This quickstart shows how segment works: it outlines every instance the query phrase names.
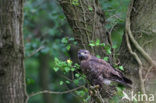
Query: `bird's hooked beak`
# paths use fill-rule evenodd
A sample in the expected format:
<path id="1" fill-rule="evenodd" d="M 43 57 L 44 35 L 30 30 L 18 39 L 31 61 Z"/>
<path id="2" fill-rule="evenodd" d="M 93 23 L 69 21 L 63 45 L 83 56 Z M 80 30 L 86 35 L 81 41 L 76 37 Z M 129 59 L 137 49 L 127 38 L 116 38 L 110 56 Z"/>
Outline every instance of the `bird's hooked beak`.
<path id="1" fill-rule="evenodd" d="M 79 61 L 80 60 L 86 59 L 85 58 L 85 53 L 82 52 L 78 54 Z"/>
<path id="2" fill-rule="evenodd" d="M 81 51 L 80 55 L 83 56 L 86 54 L 82 52 Z"/>

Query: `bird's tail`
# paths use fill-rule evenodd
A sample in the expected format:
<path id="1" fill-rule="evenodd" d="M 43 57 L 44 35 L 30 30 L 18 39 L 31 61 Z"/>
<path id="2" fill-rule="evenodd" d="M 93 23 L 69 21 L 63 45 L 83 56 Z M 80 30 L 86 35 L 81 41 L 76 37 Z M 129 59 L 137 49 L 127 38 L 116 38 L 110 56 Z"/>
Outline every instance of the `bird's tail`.
<path id="1" fill-rule="evenodd" d="M 123 80 L 116 80 L 119 84 L 117 85 L 122 85 L 128 88 L 132 88 L 132 81 L 129 79 L 123 76 L 122 79 Z"/>
<path id="2" fill-rule="evenodd" d="M 132 81 L 129 79 L 123 76 L 123 79 L 120 83 L 129 88 L 132 88 Z"/>
<path id="3" fill-rule="evenodd" d="M 124 82 L 128 83 L 128 84 L 132 85 L 132 81 L 129 79 L 125 77 L 123 77 Z"/>

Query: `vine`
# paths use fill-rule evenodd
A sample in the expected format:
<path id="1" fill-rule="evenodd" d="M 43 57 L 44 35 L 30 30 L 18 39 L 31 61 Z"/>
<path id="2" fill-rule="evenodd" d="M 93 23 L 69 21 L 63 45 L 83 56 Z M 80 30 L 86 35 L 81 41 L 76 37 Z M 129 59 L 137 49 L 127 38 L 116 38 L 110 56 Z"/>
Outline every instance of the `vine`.
<path id="1" fill-rule="evenodd" d="M 126 30 L 125 34 L 126 36 L 126 40 L 129 52 L 134 56 L 137 61 L 139 65 L 139 71 L 140 85 L 141 91 L 144 95 L 146 93 L 145 89 L 145 85 L 144 83 L 147 78 L 148 75 L 151 70 L 155 65 L 156 67 L 156 65 L 152 59 L 149 55 L 149 54 L 145 52 L 143 48 L 139 45 L 137 41 L 135 40 L 131 31 L 130 24 L 131 26 L 130 17 L 134 2 L 134 0 L 132 0 L 129 7 L 127 14 L 126 21 L 126 28 L 125 26 Z M 150 65 L 150 66 L 147 73 L 146 72 L 145 77 L 143 80 L 142 69 L 143 71 L 143 66 L 141 61 L 138 55 L 133 51 L 132 50 L 130 42 L 131 41 L 135 47 L 147 61 Z"/>

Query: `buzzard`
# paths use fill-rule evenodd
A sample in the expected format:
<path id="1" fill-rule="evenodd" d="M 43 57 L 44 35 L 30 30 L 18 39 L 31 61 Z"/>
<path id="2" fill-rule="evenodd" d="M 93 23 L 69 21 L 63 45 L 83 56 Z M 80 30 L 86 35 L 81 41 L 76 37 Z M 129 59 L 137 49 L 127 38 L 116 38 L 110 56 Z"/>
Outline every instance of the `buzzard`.
<path id="1" fill-rule="evenodd" d="M 132 83 L 132 81 L 124 76 L 121 72 L 121 71 L 118 70 L 113 68 L 110 64 L 103 60 L 95 57 L 96 56 L 92 56 L 88 50 L 79 50 L 78 53 L 78 57 L 80 61 L 80 67 L 85 75 L 86 75 L 87 79 L 91 82 L 92 85 L 98 85 L 103 86 L 103 84 L 108 85 L 109 85 L 113 82 L 123 85 L 127 87 L 131 87 Z"/>

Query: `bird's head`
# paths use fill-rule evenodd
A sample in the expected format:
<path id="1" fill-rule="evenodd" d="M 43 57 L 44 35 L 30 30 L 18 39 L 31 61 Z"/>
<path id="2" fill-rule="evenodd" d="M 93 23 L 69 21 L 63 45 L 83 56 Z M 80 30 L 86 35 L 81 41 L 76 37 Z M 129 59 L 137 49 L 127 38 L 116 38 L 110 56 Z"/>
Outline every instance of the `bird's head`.
<path id="1" fill-rule="evenodd" d="M 85 60 L 91 59 L 90 58 L 91 56 L 89 51 L 87 50 L 79 50 L 78 53 L 78 57 L 80 61 Z"/>

